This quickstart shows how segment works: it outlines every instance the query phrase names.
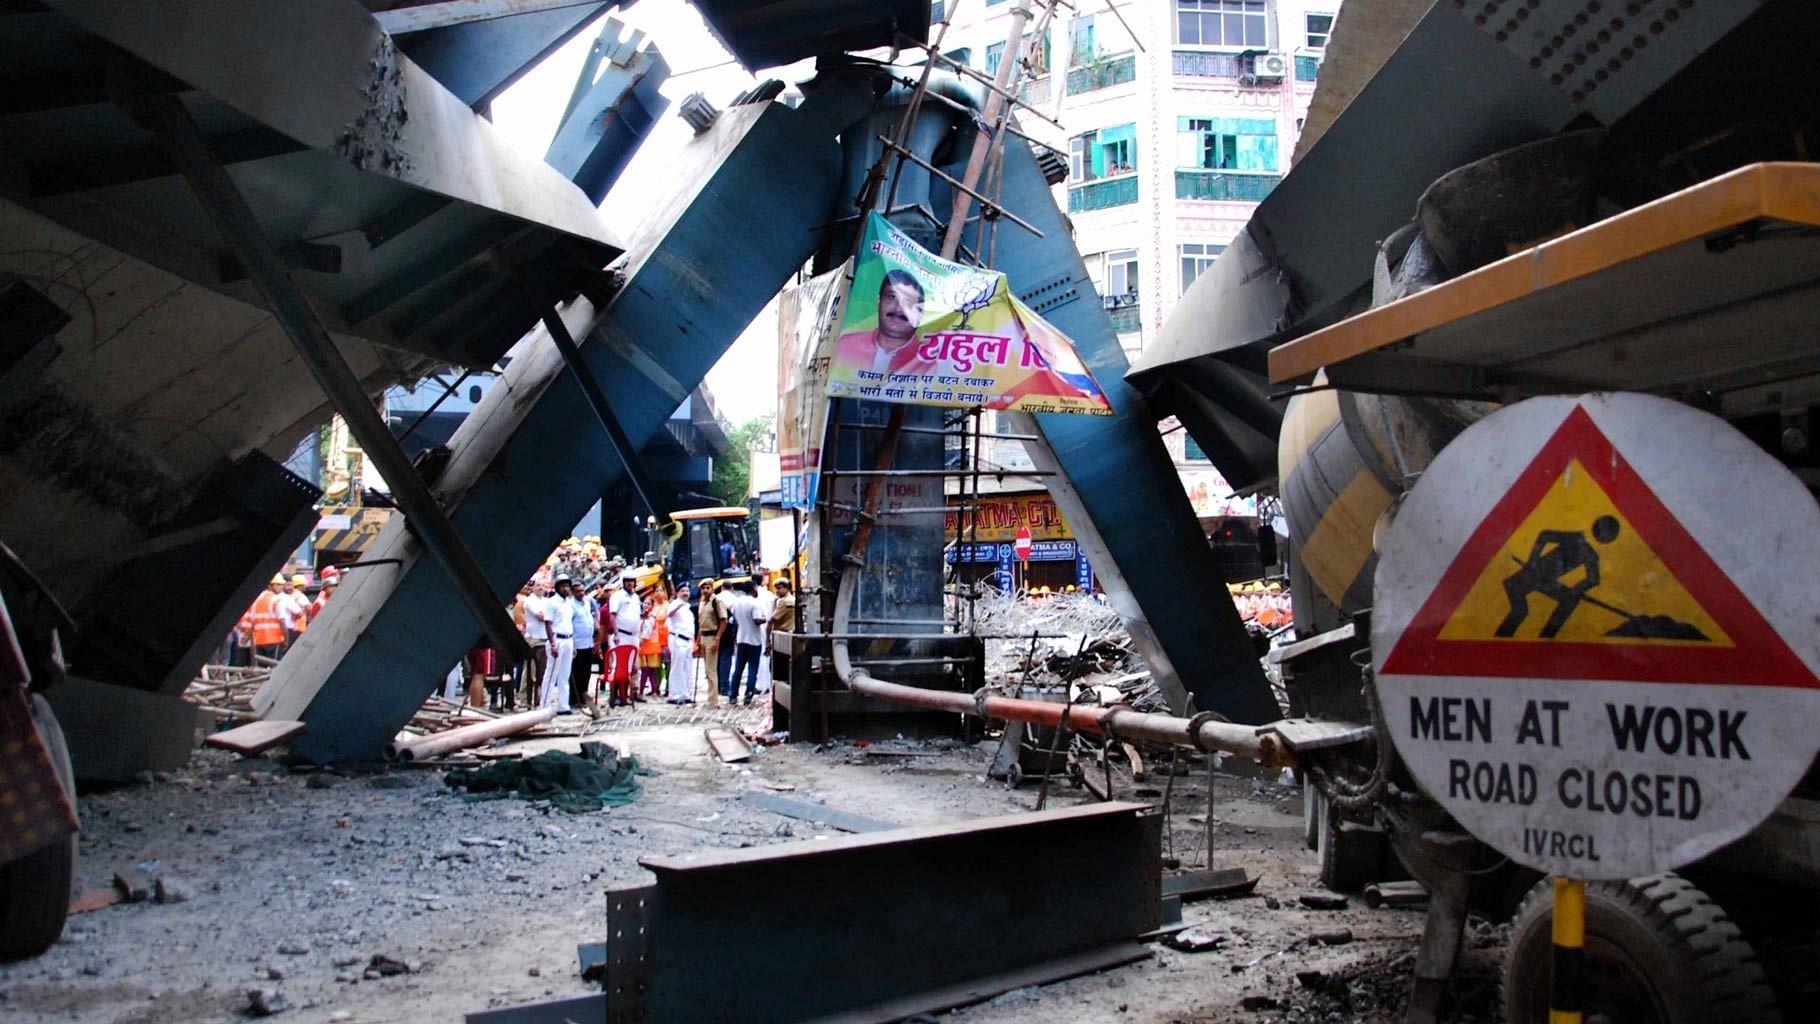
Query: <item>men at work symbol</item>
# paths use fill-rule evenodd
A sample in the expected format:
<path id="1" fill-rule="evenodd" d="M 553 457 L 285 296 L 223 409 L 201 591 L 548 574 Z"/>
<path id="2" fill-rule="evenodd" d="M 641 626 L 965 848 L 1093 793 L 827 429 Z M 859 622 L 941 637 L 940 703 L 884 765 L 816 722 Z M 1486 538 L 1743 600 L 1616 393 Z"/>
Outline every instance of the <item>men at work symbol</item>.
<path id="1" fill-rule="evenodd" d="M 1517 560 L 1519 568 L 1502 582 L 1511 608 L 1495 632 L 1498 637 L 1513 637 L 1529 615 L 1529 596 L 1537 594 L 1554 602 L 1554 608 L 1539 634 L 1542 639 L 1554 639 L 1583 602 L 1624 618 L 1624 622 L 1606 632 L 1605 636 L 1647 639 L 1708 640 L 1697 627 L 1668 616 L 1635 614 L 1594 597 L 1589 592 L 1601 584 L 1599 552 L 1592 542 L 1609 546 L 1619 535 L 1621 528 L 1617 518 L 1605 514 L 1592 522 L 1591 541 L 1581 531 L 1543 530 L 1538 534 L 1527 560 Z M 1575 583 L 1565 582 L 1578 571 L 1582 574 Z"/>

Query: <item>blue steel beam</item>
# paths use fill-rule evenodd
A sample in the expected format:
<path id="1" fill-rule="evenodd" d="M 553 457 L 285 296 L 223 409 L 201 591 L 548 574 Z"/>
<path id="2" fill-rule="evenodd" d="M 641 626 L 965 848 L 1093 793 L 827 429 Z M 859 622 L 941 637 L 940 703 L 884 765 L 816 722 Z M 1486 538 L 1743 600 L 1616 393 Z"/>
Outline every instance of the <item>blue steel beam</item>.
<path id="1" fill-rule="evenodd" d="M 593 45 L 563 119 L 546 154 L 545 161 L 570 178 L 597 204 L 601 202 L 668 103 L 658 90 L 669 75 L 669 66 L 655 47 L 636 48 L 643 34 L 633 30 L 622 39 L 625 27 L 615 19 L 608 19 Z"/>
<path id="2" fill-rule="evenodd" d="M 460 99 L 476 110 L 483 110 L 530 69 L 581 32 L 597 17 L 618 4 L 606 0 L 596 3 L 573 4 L 546 10 L 531 10 L 485 20 L 443 25 L 421 31 L 395 32 L 401 49 Z M 376 16 L 382 25 L 389 20 L 403 28 L 409 25 L 408 17 Z"/>
<path id="3" fill-rule="evenodd" d="M 1221 713 L 1235 722 L 1265 723 L 1281 717 L 1253 647 L 1157 429 L 1157 416 L 1125 378 L 1128 362 L 1040 168 L 1025 142 L 1009 137 L 1005 146 L 1001 203 L 1044 233 L 1042 239 L 1004 222 L 997 227 L 994 264 L 1006 272 L 1022 298 L 1071 339 L 1116 411 L 1111 417 L 1044 414 L 1022 417 L 1047 443 L 1028 447 L 1037 467 L 1058 472 L 1047 485 L 1140 649 L 1179 712 L 1192 694 L 1195 710 Z"/>
<path id="4" fill-rule="evenodd" d="M 834 134 L 871 100 L 861 89 L 828 87 L 795 111 L 775 103 L 731 108 L 677 158 L 675 181 L 688 185 L 659 207 L 628 254 L 623 286 L 604 310 L 578 298 L 560 312 L 633 444 L 646 444 L 748 323 L 817 247 L 834 196 L 840 162 Z M 477 631 L 435 566 L 421 558 L 422 548 L 395 520 L 376 540 L 368 560 L 399 558 L 401 563 L 356 570 L 254 701 L 266 717 L 304 720 L 309 729 L 290 744 L 294 752 L 319 762 L 375 757 L 475 640 Z M 476 556 L 503 602 L 532 573 L 565 532 L 622 473 L 622 465 L 591 427 L 588 403 L 541 328 L 450 441 L 456 455 L 437 485 L 462 536 L 476 539 Z"/>

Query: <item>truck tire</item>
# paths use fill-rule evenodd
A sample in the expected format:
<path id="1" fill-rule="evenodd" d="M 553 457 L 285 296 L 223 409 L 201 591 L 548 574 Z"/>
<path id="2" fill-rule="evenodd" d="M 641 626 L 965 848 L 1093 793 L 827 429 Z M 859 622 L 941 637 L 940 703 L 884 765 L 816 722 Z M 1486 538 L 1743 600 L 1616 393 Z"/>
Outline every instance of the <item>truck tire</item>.
<path id="1" fill-rule="evenodd" d="M 1335 892 L 1360 892 L 1369 883 L 1385 880 L 1384 865 L 1388 850 L 1388 839 L 1382 832 L 1369 826 L 1345 821 L 1330 801 L 1323 798 L 1318 801 L 1318 826 L 1316 847 L 1321 885 Z"/>
<path id="2" fill-rule="evenodd" d="M 1782 1024 L 1776 998 L 1755 952 L 1720 906 L 1686 878 L 1669 873 L 1622 881 L 1588 883 L 1586 897 L 1585 994 L 1587 1019 L 1597 1016 L 1632 1024 Z M 1540 1024 L 1548 1019 L 1553 882 L 1545 879 L 1530 890 L 1516 911 L 1506 955 L 1501 994 L 1506 1024 Z"/>
<path id="3" fill-rule="evenodd" d="M 77 834 L 72 834 L 66 842 L 54 843 L 0 867 L 0 962 L 38 956 L 61 937 L 71 901 L 77 852 Z M 38 695 L 31 696 L 33 717 L 72 805 L 75 799 L 73 772 L 63 735 L 48 704 Z"/>

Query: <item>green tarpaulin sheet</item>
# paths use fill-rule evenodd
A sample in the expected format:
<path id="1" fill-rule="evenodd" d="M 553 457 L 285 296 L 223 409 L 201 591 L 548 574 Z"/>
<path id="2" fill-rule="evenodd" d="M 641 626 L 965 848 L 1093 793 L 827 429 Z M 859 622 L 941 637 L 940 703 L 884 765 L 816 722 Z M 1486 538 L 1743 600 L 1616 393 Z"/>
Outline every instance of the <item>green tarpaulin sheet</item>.
<path id="1" fill-rule="evenodd" d="M 500 799 L 515 794 L 527 799 L 549 800 L 553 806 L 570 813 L 588 813 L 612 806 L 623 806 L 636 800 L 643 788 L 637 777 L 655 774 L 639 765 L 635 757 L 621 757 L 611 746 L 596 742 L 583 742 L 579 755 L 550 750 L 526 760 L 497 762 L 475 769 L 454 769 L 444 777 L 448 786 L 467 790 L 468 800 Z"/>

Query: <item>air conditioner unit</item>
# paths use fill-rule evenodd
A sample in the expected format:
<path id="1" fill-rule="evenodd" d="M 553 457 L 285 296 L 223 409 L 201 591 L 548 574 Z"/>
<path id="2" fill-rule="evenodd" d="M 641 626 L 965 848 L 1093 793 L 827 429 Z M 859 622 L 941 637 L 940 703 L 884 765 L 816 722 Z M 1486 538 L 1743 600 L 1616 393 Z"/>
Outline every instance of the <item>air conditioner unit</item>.
<path id="1" fill-rule="evenodd" d="M 1269 52 L 1255 56 L 1253 62 L 1253 74 L 1257 79 L 1278 81 L 1291 77 L 1294 70 L 1293 58 L 1290 54 L 1278 52 Z"/>

